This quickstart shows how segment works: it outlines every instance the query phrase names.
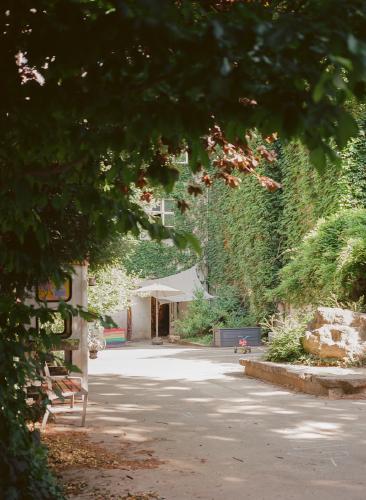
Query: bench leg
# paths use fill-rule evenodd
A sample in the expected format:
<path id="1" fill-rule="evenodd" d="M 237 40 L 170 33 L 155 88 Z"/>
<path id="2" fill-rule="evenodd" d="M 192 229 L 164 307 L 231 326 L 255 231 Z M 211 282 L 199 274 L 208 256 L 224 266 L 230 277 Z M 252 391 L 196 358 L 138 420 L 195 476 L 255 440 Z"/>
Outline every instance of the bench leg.
<path id="1" fill-rule="evenodd" d="M 44 416 L 43 417 L 43 418 L 41 426 L 41 430 L 42 432 L 45 428 L 48 420 L 49 414 L 50 416 L 50 412 L 47 406 Z"/>
<path id="2" fill-rule="evenodd" d="M 70 404 L 70 408 L 73 408 L 74 406 L 75 400 L 75 396 L 73 395 L 72 394 Z"/>
<path id="3" fill-rule="evenodd" d="M 81 426 L 84 427 L 85 425 L 86 418 L 86 414 L 88 398 L 88 394 L 85 394 L 83 397 L 83 408 L 82 415 Z"/>

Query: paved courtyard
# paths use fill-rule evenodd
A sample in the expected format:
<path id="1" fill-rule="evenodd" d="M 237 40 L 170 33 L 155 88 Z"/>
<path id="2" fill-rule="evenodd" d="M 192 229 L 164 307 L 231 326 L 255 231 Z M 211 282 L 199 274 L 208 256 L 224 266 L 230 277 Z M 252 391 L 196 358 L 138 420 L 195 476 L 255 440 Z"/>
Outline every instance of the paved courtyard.
<path id="1" fill-rule="evenodd" d="M 199 499 L 226 500 L 253 499 L 308 500 L 312 499 L 331 500 L 364 500 L 366 496 L 366 401 L 339 400 L 333 401 L 291 392 L 244 376 L 233 349 L 200 348 L 176 346 L 153 346 L 146 344 L 134 344 L 119 350 L 100 352 L 98 359 L 90 361 L 90 403 L 87 420 L 95 435 L 103 435 L 120 442 L 127 440 L 153 452 L 155 457 L 163 462 L 157 469 L 137 470 L 132 473 L 113 470 L 105 471 L 100 481 L 119 495 L 128 487 L 132 491 L 154 491 L 167 500 Z"/>

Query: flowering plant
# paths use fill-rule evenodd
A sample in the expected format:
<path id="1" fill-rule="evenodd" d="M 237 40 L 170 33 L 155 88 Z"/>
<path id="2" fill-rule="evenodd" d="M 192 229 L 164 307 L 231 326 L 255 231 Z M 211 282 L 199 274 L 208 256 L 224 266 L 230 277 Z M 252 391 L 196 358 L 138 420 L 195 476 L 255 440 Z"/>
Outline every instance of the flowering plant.
<path id="1" fill-rule="evenodd" d="M 104 329 L 100 322 L 96 321 L 88 325 L 88 345 L 89 351 L 99 351 L 105 349 L 106 343 L 103 335 Z"/>

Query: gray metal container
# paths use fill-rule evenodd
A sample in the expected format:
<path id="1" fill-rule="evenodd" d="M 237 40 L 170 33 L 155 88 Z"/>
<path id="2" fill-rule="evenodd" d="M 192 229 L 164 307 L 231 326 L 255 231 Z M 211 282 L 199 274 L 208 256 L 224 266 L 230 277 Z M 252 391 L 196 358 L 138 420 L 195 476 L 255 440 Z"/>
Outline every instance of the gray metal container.
<path id="1" fill-rule="evenodd" d="M 246 337 L 249 346 L 261 346 L 261 327 L 245 327 L 243 328 L 225 328 L 215 329 L 214 334 L 214 346 L 219 347 L 230 347 L 237 346 L 239 342 L 239 338 Z"/>

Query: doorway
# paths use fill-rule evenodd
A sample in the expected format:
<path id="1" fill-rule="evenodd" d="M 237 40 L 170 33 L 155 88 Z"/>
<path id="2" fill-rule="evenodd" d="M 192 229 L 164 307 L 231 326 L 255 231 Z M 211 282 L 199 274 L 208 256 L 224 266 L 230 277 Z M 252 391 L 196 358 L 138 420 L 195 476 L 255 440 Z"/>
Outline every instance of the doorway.
<path id="1" fill-rule="evenodd" d="M 159 326 L 159 337 L 169 336 L 170 318 L 170 310 L 168 302 L 163 304 L 159 304 L 159 312 L 158 316 Z M 156 333 L 156 307 L 157 301 L 153 296 L 151 299 L 151 337 L 155 337 Z"/>

